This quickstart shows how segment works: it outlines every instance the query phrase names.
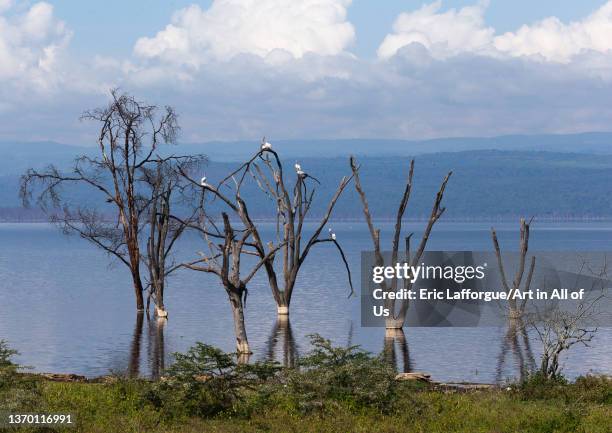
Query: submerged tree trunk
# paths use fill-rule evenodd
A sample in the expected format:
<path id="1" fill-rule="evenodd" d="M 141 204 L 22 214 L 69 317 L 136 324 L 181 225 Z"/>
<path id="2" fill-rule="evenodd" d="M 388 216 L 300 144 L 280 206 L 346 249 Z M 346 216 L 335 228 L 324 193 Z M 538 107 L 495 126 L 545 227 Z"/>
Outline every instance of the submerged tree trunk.
<path id="1" fill-rule="evenodd" d="M 230 295 L 230 305 L 231 305 L 234 323 L 234 328 L 236 339 L 237 352 L 240 354 L 248 354 L 252 353 L 249 346 L 244 317 L 244 308 L 242 294 L 236 291 L 232 291 Z"/>
<path id="2" fill-rule="evenodd" d="M 277 305 L 277 314 L 279 318 L 283 317 L 287 317 L 289 315 L 290 299 L 291 294 L 286 289 L 278 292 L 279 296 L 275 297 Z"/>
<path id="3" fill-rule="evenodd" d="M 165 318 L 169 315 L 165 307 L 164 303 L 163 284 L 158 284 L 158 288 L 157 286 L 155 293 L 156 301 L 156 313 L 157 317 L 161 318 Z"/>

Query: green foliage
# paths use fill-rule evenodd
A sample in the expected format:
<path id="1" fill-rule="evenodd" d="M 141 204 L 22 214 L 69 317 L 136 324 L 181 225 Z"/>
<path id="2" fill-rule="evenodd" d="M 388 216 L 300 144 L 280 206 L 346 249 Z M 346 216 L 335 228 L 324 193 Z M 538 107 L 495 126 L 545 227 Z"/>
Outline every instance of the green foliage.
<path id="1" fill-rule="evenodd" d="M 9 348 L 7 343 L 3 340 L 0 340 L 0 367 L 3 371 L 7 371 L 10 369 L 16 369 L 17 366 L 10 360 L 14 355 L 18 354 L 18 352 Z"/>
<path id="2" fill-rule="evenodd" d="M 250 365 L 238 365 L 234 359 L 235 355 L 230 355 L 214 347 L 198 342 L 186 354 L 174 353 L 175 363 L 166 371 L 166 375 L 160 382 L 155 384 L 145 394 L 145 400 L 165 413 L 168 417 L 185 416 L 194 416 L 209 417 L 225 412 L 231 413 L 238 411 L 238 404 L 244 400 L 245 392 L 274 375 L 279 367 L 269 363 L 257 363 Z"/>
<path id="3" fill-rule="evenodd" d="M 519 384 L 516 388 L 520 397 L 525 400 L 559 400 L 568 404 L 573 403 L 581 403 L 588 402 L 606 404 L 612 403 L 612 378 L 605 376 L 598 376 L 590 375 L 578 377 L 575 382 L 570 384 L 565 378 L 561 377 L 553 379 L 548 378 L 540 372 L 536 372 Z"/>
<path id="4" fill-rule="evenodd" d="M 11 371 L 12 382 L 0 395 L 0 407 L 18 410 L 75 413 L 77 420 L 77 431 L 96 432 L 197 432 L 206 431 L 229 432 L 344 432 L 348 431 L 413 432 L 443 433 L 504 432 L 538 433 L 561 432 L 608 433 L 612 410 L 612 379 L 604 376 L 584 376 L 569 384 L 564 378 L 552 381 L 536 374 L 510 388 L 451 392 L 411 383 L 398 383 L 393 380 L 394 371 L 378 358 L 356 347 L 336 347 L 320 336 L 311 336 L 313 348 L 301 361 L 298 369 L 280 369 L 277 365 L 266 363 L 240 366 L 232 355 L 200 343 L 184 354 L 175 354 L 176 362 L 159 382 L 136 379 L 115 378 L 103 383 L 64 383 L 35 381 L 20 373 L 11 358 L 15 353 L 0 343 L 0 363 Z M 35 384 L 40 396 L 26 405 L 5 405 L 2 399 L 24 390 L 23 383 L 28 380 Z"/>
<path id="5" fill-rule="evenodd" d="M 22 367 L 12 361 L 12 357 L 18 354 L 18 352 L 9 348 L 7 344 L 4 340 L 0 340 L 0 408 L 8 411 L 35 408 L 39 401 L 40 395 L 38 387 L 38 382 L 35 378 L 22 375 L 18 372 Z"/>
<path id="6" fill-rule="evenodd" d="M 612 377 L 608 376 L 602 376 L 588 375 L 577 378 L 571 389 L 574 393 L 575 396 L 580 398 L 584 401 L 603 404 L 612 404 Z"/>
<path id="7" fill-rule="evenodd" d="M 489 433 L 500 432 L 545 433 L 560 432 L 609 433 L 612 416 L 612 404 L 583 401 L 587 388 L 593 386 L 610 388 L 610 379 L 587 377 L 572 384 L 560 385 L 576 398 L 567 402 L 561 399 L 523 399 L 518 392 L 493 389 L 464 392 L 447 392 L 428 388 L 417 390 L 399 387 L 395 396 L 396 408 L 388 415 L 373 407 L 363 407 L 358 410 L 344 402 L 327 400 L 325 407 L 318 411 L 298 412 L 295 407 L 284 404 L 285 396 L 274 394 L 246 416 L 236 416 L 236 412 L 224 412 L 215 417 L 184 416 L 168 418 L 162 411 L 142 402 L 140 393 L 156 384 L 146 381 L 127 380 L 110 383 L 69 383 L 43 382 L 42 387 L 46 411 L 69 411 L 77 414 L 78 424 L 76 431 L 102 433 L 111 432 L 134 433 L 147 432 L 151 433 L 248 432 L 302 433 L 311 432 L 366 432 Z M 260 386 L 253 390 L 245 390 L 245 399 L 239 406 L 249 403 L 251 397 L 255 397 Z M 263 387 L 273 384 L 278 389 L 282 373 L 269 379 Z"/>
<path id="8" fill-rule="evenodd" d="M 318 335 L 310 335 L 313 350 L 299 361 L 299 370 L 289 369 L 283 371 L 280 381 L 279 393 L 287 397 L 302 411 L 324 408 L 332 403 L 341 403 L 353 409 L 359 409 L 367 407 L 386 412 L 392 407 L 395 396 L 396 383 L 394 379 L 395 371 L 378 357 L 374 357 L 357 346 L 341 347 L 333 346 L 331 342 Z"/>

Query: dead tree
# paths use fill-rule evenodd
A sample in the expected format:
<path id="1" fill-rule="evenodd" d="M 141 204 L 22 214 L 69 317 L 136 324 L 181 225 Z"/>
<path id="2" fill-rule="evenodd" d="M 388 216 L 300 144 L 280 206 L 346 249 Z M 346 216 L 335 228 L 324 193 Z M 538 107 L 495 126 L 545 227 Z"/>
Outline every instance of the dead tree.
<path id="1" fill-rule="evenodd" d="M 584 271 L 589 278 L 595 277 L 588 292 L 578 301 L 574 307 L 564 308 L 554 301 L 549 301 L 541 308 L 535 308 L 525 314 L 526 326 L 533 330 L 542 345 L 542 352 L 540 366 L 540 372 L 546 379 L 554 379 L 560 376 L 562 368 L 560 361 L 562 354 L 576 345 L 588 347 L 599 329 L 595 326 L 602 311 L 599 304 L 606 299 L 606 295 L 609 285 L 607 263 L 605 257 L 601 269 L 594 271 L 588 263 L 583 262 L 575 280 L 578 286 Z M 575 289 L 584 289 L 584 287 L 575 287 Z"/>
<path id="2" fill-rule="evenodd" d="M 233 316 L 236 345 L 238 354 L 251 354 L 248 341 L 244 315 L 244 311 L 248 294 L 248 284 L 267 259 L 274 254 L 282 245 L 271 247 L 270 251 L 252 267 L 246 276 L 242 276 L 242 255 L 257 255 L 250 248 L 254 245 L 250 241 L 252 234 L 249 228 L 241 229 L 234 229 L 226 212 L 222 212 L 223 229 L 219 229 L 215 223 L 205 212 L 202 199 L 200 222 L 196 229 L 204 238 L 208 247 L 208 253 L 200 252 L 201 258 L 191 262 L 181 264 L 181 266 L 192 270 L 214 274 L 219 278 L 228 296 Z M 211 191 L 214 187 L 202 182 L 204 191 Z M 230 208 L 235 211 L 234 204 L 230 203 Z"/>
<path id="3" fill-rule="evenodd" d="M 426 246 L 433 227 L 445 211 L 445 207 L 441 206 L 446 186 L 453 172 L 449 172 L 443 180 L 435 198 L 433 206 L 420 242 L 413 255 L 410 251 L 410 244 L 412 233 L 405 237 L 405 254 L 404 261 L 414 267 L 420 260 Z M 374 247 L 374 259 L 376 266 L 384 266 L 384 259 L 380 243 L 380 228 L 375 228 L 365 192 L 361 184 L 359 173 L 359 167 L 355 158 L 351 156 L 350 165 L 355 181 L 355 188 L 360 197 L 365 218 Z M 392 265 L 398 261 L 403 217 L 407 208 L 413 184 L 414 160 L 411 160 L 405 188 L 397 211 L 392 241 L 391 258 Z M 385 306 L 391 314 L 385 321 L 386 329 L 402 329 L 406 319 L 409 304 L 408 300 L 402 300 L 399 310 L 397 312 L 395 299 L 386 299 Z M 393 279 L 390 286 L 384 281 L 380 283 L 383 291 L 397 292 L 397 279 Z M 408 279 L 404 279 L 404 289 L 409 290 L 411 285 Z"/>
<path id="4" fill-rule="evenodd" d="M 313 246 L 323 243 L 331 243 L 338 250 L 347 272 L 351 296 L 353 289 L 350 269 L 344 252 L 331 229 L 326 237 L 321 235 L 331 216 L 336 203 L 352 177 L 343 177 L 313 233 L 308 238 L 304 232 L 304 225 L 312 206 L 316 189 L 314 185 L 320 181 L 303 171 L 299 164 L 295 164 L 296 175 L 294 186 L 290 188 L 279 156 L 265 140 L 259 152 L 220 182 L 217 188 L 209 189 L 225 203 L 235 202 L 234 210 L 251 234 L 253 246 L 264 267 L 277 308 L 278 315 L 288 315 L 292 296 L 299 273 Z M 276 254 L 268 254 L 273 244 L 264 240 L 257 226 L 249 214 L 247 204 L 240 194 L 241 186 L 248 177 L 253 178 L 257 185 L 274 203 L 276 212 L 276 245 L 282 245 L 282 276 L 278 276 L 275 265 Z M 228 195 L 222 192 L 222 186 L 230 186 L 235 185 L 235 196 L 232 200 Z"/>
<path id="5" fill-rule="evenodd" d="M 25 205 L 29 204 L 33 189 L 42 188 L 38 197 L 38 204 L 48 212 L 50 219 L 61 227 L 65 233 L 75 233 L 97 246 L 127 266 L 131 274 L 137 311 L 144 311 L 143 292 L 144 288 L 141 276 L 141 232 L 145 223 L 143 216 L 149 203 L 147 198 L 141 194 L 138 187 L 140 170 L 150 163 L 160 145 L 174 143 L 179 129 L 175 112 L 170 106 L 162 109 L 138 101 L 132 97 L 115 90 L 111 92 L 111 102 L 105 107 L 85 112 L 82 118 L 99 124 L 100 130 L 97 141 L 99 157 L 81 156 L 76 160 L 71 172 L 65 173 L 52 165 L 42 171 L 30 169 L 22 176 L 20 194 Z M 100 196 L 101 203 L 105 202 L 112 206 L 112 211 L 103 213 L 95 208 L 80 206 L 71 206 L 62 191 L 64 187 L 82 185 Z"/>
<path id="6" fill-rule="evenodd" d="M 517 268 L 511 285 L 508 281 L 495 228 L 491 228 L 491 234 L 497 260 L 502 287 L 508 296 L 507 314 L 508 320 L 507 330 L 498 359 L 497 372 L 497 381 L 501 380 L 507 353 L 511 350 L 517 361 L 521 380 L 533 369 L 535 363 L 525 323 L 525 311 L 527 298 L 523 297 L 519 304 L 516 298 L 518 293 L 530 291 L 536 263 L 536 257 L 532 256 L 526 277 L 524 281 L 527 257 L 529 246 L 530 227 L 531 221 L 527 222 L 523 217 L 520 221 L 520 237 Z"/>
<path id="7" fill-rule="evenodd" d="M 552 308 L 546 311 L 528 315 L 527 323 L 530 328 L 534 330 L 542 346 L 542 352 L 540 366 L 540 374 L 549 379 L 554 379 L 560 376 L 561 371 L 560 358 L 563 352 L 578 344 L 588 347 L 597 332 L 597 328 L 587 325 L 598 313 L 597 304 L 604 296 L 600 295 L 580 303 L 574 311 L 567 311 L 556 308 Z"/>
<path id="8" fill-rule="evenodd" d="M 511 318 L 521 318 L 524 312 L 527 300 L 526 297 L 522 299 L 520 305 L 516 300 L 517 294 L 523 291 L 528 291 L 531 285 L 536 262 L 535 256 L 531 257 L 528 273 L 522 291 L 521 286 L 525 272 L 527 255 L 529 246 L 529 237 L 531 220 L 528 224 L 524 218 L 520 219 L 520 231 L 519 262 L 511 286 L 507 279 L 500 248 L 495 229 L 491 227 L 491 234 L 497 260 L 502 285 L 508 297 L 508 316 Z"/>
<path id="9" fill-rule="evenodd" d="M 160 319 L 168 316 L 164 301 L 164 292 L 167 279 L 172 272 L 178 269 L 171 256 L 176 243 L 187 227 L 195 222 L 195 210 L 188 215 L 177 216 L 173 209 L 181 204 L 182 191 L 187 187 L 183 174 L 200 167 L 206 159 L 201 155 L 194 156 L 175 156 L 155 159 L 147 167 L 143 167 L 141 180 L 149 189 L 149 204 L 147 208 L 149 234 L 143 259 L 149 274 L 147 287 L 148 291 L 146 309 L 148 313 L 151 298 L 155 304 L 155 313 Z"/>

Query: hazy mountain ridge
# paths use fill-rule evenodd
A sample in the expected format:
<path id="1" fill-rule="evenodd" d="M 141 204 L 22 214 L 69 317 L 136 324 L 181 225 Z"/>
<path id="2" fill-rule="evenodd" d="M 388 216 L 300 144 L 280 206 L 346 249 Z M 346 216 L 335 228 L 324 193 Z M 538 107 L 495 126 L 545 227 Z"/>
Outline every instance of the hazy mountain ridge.
<path id="1" fill-rule="evenodd" d="M 272 140 L 274 147 L 284 159 L 309 158 L 345 157 L 351 154 L 370 157 L 407 156 L 446 152 L 459 152 L 475 150 L 532 151 L 589 153 L 596 154 L 612 154 L 612 132 L 591 132 L 587 133 L 562 135 L 513 135 L 485 138 L 444 138 L 425 140 L 341 139 L 333 140 Z M 90 146 L 75 146 L 51 142 L 16 143 L 12 142 L 0 142 L 0 174 L 20 174 L 30 167 L 40 168 L 52 162 L 60 166 L 68 165 L 78 154 L 95 155 L 96 149 L 93 142 Z M 251 157 L 258 148 L 258 141 L 234 141 L 232 142 L 210 142 L 199 144 L 181 144 L 174 146 L 160 146 L 160 152 L 165 153 L 185 154 L 204 153 L 213 161 L 238 161 Z"/>
<path id="2" fill-rule="evenodd" d="M 448 219 L 479 219 L 512 217 L 520 215 L 565 219 L 586 218 L 612 218 L 612 155 L 595 155 L 568 153 L 501 151 L 490 150 L 425 154 L 416 156 L 415 180 L 406 218 L 424 218 L 430 211 L 434 196 L 444 175 L 451 169 L 454 173 L 448 186 L 445 202 Z M 367 192 L 372 212 L 376 218 L 393 218 L 403 189 L 410 157 L 360 157 L 362 183 Z M 317 192 L 317 198 L 312 210 L 312 217 L 321 215 L 342 176 L 351 174 L 347 157 L 299 159 L 302 167 L 322 182 Z M 251 185 L 242 190 L 254 217 L 269 218 L 274 216 L 273 206 L 255 186 Z M 337 204 L 335 217 L 339 219 L 360 219 L 362 215 L 359 199 L 351 184 Z M 19 208 L 17 193 L 19 179 L 18 175 L 0 176 L 0 208 Z M 211 182 L 221 178 L 237 165 L 233 162 L 212 162 L 204 169 Z M 100 202 L 84 189 L 73 194 L 74 202 L 95 203 Z M 289 176 L 293 176 L 293 160 L 286 158 Z"/>

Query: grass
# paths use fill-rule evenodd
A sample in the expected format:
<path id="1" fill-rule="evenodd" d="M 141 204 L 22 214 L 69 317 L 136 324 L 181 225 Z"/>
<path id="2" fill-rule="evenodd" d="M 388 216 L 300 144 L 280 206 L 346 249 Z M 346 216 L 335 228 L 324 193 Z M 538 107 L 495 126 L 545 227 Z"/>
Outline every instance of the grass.
<path id="1" fill-rule="evenodd" d="M 339 432 L 507 433 L 558 432 L 607 433 L 612 431 L 612 379 L 608 377 L 585 376 L 570 384 L 563 380 L 549 381 L 535 375 L 506 389 L 450 390 L 418 382 L 397 382 L 393 371 L 381 359 L 362 352 L 358 347 L 335 347 L 327 340 L 313 335 L 313 351 L 301 361 L 300 369 L 283 369 L 271 364 L 237 365 L 231 356 L 205 344 L 198 344 L 185 354 L 179 354 L 163 380 L 156 382 L 118 377 L 105 383 L 51 382 L 18 373 L 15 365 L 8 360 L 13 353 L 4 347 L 4 364 L 0 363 L 0 408 L 19 407 L 21 412 L 54 413 L 73 413 L 76 420 L 76 428 L 38 429 L 21 428 L 19 432 L 52 431 L 99 433 L 161 432 Z"/>
<path id="2" fill-rule="evenodd" d="M 295 410 L 290 402 L 276 399 L 268 406 L 247 416 L 235 416 L 223 413 L 209 419 L 191 416 L 166 419 L 162 412 L 142 402 L 142 393 L 151 385 L 143 381 L 126 380 L 111 384 L 67 383 L 45 382 L 41 388 L 43 406 L 47 412 L 73 412 L 76 416 L 78 428 L 65 430 L 84 432 L 262 432 L 404 432 L 444 433 L 453 432 L 477 433 L 518 432 L 569 432 L 604 433 L 611 432 L 612 406 L 610 402 L 586 400 L 575 384 L 560 386 L 565 392 L 549 398 L 528 398 L 519 390 L 483 390 L 463 392 L 444 392 L 428 388 L 420 389 L 410 386 L 402 386 L 390 412 L 384 413 L 377 409 L 364 407 L 356 409 L 346 402 L 340 402 L 306 413 Z M 612 389 L 608 380 L 608 391 Z"/>

